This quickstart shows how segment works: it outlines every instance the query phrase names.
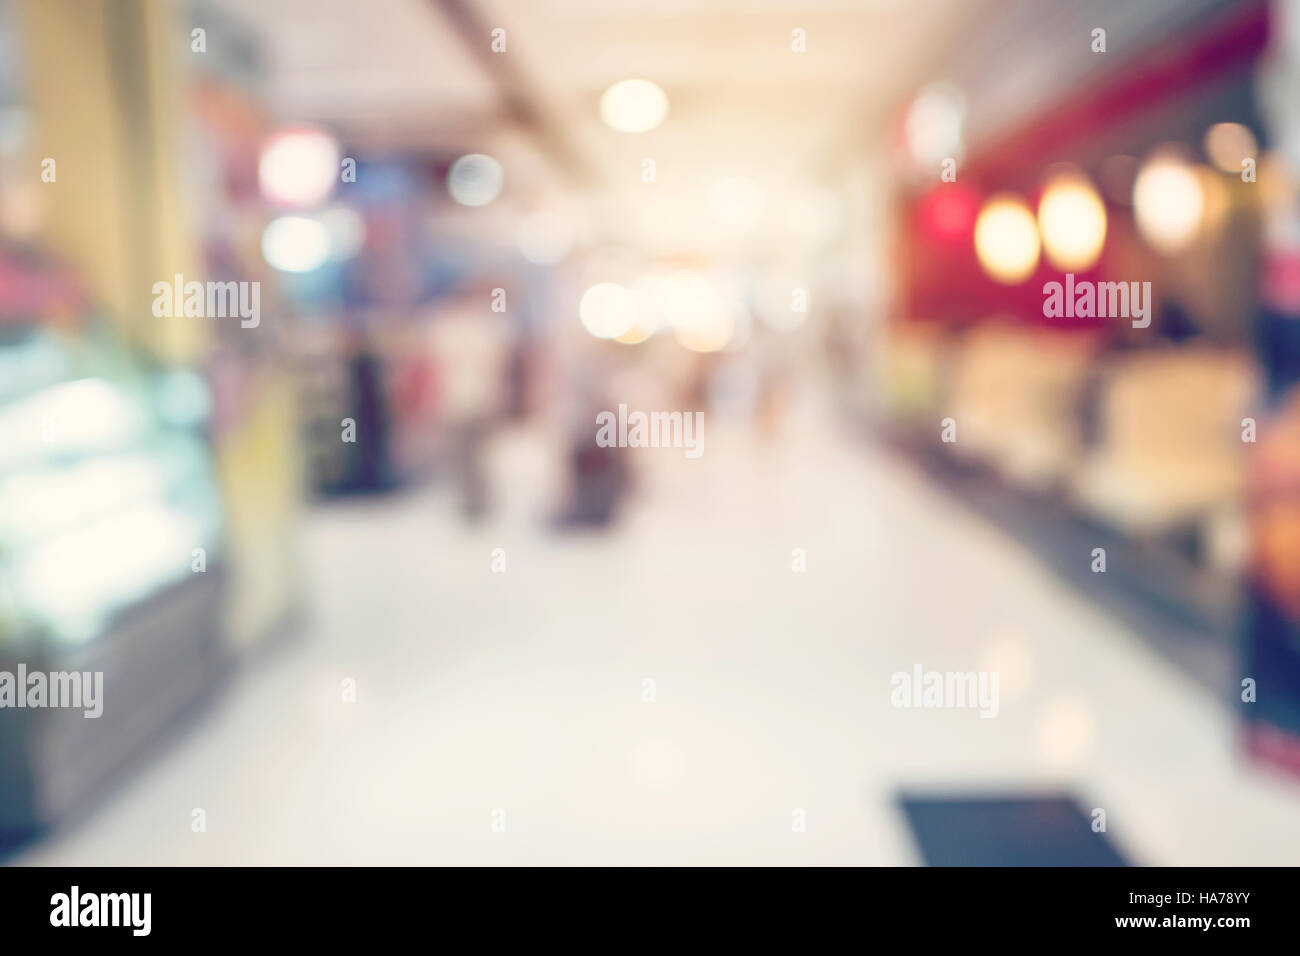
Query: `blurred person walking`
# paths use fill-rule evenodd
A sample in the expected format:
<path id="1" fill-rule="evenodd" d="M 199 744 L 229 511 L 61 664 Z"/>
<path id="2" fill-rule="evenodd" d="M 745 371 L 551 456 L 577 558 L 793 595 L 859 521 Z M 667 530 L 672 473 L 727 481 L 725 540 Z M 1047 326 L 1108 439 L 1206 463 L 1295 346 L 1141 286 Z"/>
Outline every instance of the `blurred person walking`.
<path id="1" fill-rule="evenodd" d="M 596 440 L 598 414 L 618 406 L 614 399 L 618 378 L 612 366 L 612 355 L 598 343 L 582 342 L 563 376 L 565 388 L 561 409 L 569 481 L 565 498 L 555 519 L 556 528 L 604 527 L 612 522 L 630 484 L 630 471 L 622 447 L 601 447 Z"/>
<path id="2" fill-rule="evenodd" d="M 363 333 L 356 332 L 349 336 L 348 355 L 348 376 L 351 392 L 350 404 L 358 433 L 365 438 L 357 444 L 348 487 L 355 491 L 378 491 L 390 487 L 393 482 L 390 448 L 391 424 L 388 404 L 385 396 L 383 364 L 373 345 Z"/>
<path id="3" fill-rule="evenodd" d="M 459 299 L 434 321 L 431 331 L 432 347 L 436 358 L 442 421 L 448 429 L 451 465 L 459 491 L 461 511 L 468 520 L 475 521 L 484 517 L 490 507 L 490 488 L 485 466 L 485 452 L 492 429 L 502 409 L 507 364 L 510 350 L 510 331 L 502 315 L 487 310 L 487 297 L 475 297 L 472 304 L 466 299 Z"/>

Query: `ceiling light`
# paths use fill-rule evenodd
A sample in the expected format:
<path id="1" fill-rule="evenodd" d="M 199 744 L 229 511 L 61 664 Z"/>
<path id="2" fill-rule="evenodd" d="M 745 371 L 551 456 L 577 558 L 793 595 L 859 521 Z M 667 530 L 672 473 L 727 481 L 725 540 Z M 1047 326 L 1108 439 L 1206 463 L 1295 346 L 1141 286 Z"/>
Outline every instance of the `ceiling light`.
<path id="1" fill-rule="evenodd" d="M 614 83 L 603 94 L 600 101 L 600 116 L 607 126 L 619 132 L 637 133 L 649 131 L 660 125 L 667 115 L 669 104 L 665 92 L 657 85 L 650 81 L 641 79 L 629 79 Z"/>
<path id="2" fill-rule="evenodd" d="M 263 145 L 258 166 L 259 184 L 265 198 L 280 205 L 302 208 L 314 207 L 329 197 L 340 177 L 339 145 L 328 132 L 312 128 L 299 127 L 278 131 Z"/>
<path id="3" fill-rule="evenodd" d="M 1037 266 L 1040 252 L 1040 242 L 1035 218 L 1023 201 L 1014 195 L 1002 194 L 991 198 L 981 210 L 975 224 L 974 241 L 977 257 L 985 272 L 1002 284 L 1016 284 L 1028 278 Z"/>
<path id="4" fill-rule="evenodd" d="M 1050 180 L 1039 202 L 1037 219 L 1046 256 L 1051 264 L 1059 269 L 1083 271 L 1092 267 L 1100 257 L 1107 233 L 1107 216 L 1103 202 L 1090 181 L 1081 172 L 1071 171 L 1058 174 Z"/>
<path id="5" fill-rule="evenodd" d="M 296 216 L 284 216 L 270 222 L 262 235 L 261 245 L 264 258 L 269 265 L 280 271 L 299 273 L 312 271 L 325 263 L 331 252 L 331 240 L 329 232 L 322 223 L 314 219 Z"/>
<path id="6" fill-rule="evenodd" d="M 500 163 L 489 155 L 475 153 L 462 156 L 453 163 L 447 175 L 447 188 L 453 200 L 462 205 L 472 207 L 482 206 L 492 202 L 500 193 L 504 184 L 504 172 Z"/>
<path id="7" fill-rule="evenodd" d="M 1155 249 L 1166 254 L 1173 254 L 1182 250 L 1194 239 L 1200 227 L 1205 201 L 1201 183 L 1194 168 L 1180 156 L 1171 152 L 1162 152 L 1152 157 L 1141 169 L 1134 184 L 1133 198 L 1136 221 L 1142 235 Z"/>

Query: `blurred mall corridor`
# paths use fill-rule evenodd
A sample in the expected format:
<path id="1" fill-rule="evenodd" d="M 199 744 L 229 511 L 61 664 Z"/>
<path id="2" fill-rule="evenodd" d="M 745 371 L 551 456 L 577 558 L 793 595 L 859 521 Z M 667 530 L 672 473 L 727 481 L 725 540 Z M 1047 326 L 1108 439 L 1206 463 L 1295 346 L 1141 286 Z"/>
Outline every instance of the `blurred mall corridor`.
<path id="1" fill-rule="evenodd" d="M 0 0 L 0 861 L 33 864 L 540 864 L 1295 865 L 1300 848 L 1300 0 L 24 0 Z"/>
<path id="2" fill-rule="evenodd" d="M 1106 808 L 1113 841 L 1131 861 L 1148 864 L 1285 864 L 1300 856 L 1292 784 L 1239 763 L 1222 702 L 1177 673 L 1093 602 L 1054 579 L 1020 545 L 944 496 L 902 461 L 863 445 L 820 401 L 805 401 L 776 441 L 764 443 L 745 425 L 720 426 L 707 435 L 708 454 L 692 462 L 673 449 L 643 450 L 644 492 L 614 534 L 555 536 L 542 517 L 555 469 L 544 437 L 531 428 L 503 434 L 490 455 L 504 508 L 479 528 L 458 521 L 445 486 L 386 500 L 329 504 L 313 510 L 304 537 L 313 618 L 300 638 L 267 652 L 191 731 L 112 795 L 96 813 L 16 860 L 42 864 L 666 864 L 912 864 L 920 859 L 894 799 L 900 790 L 956 794 L 1070 792 L 1087 808 Z M 972 710 L 914 711 L 890 707 L 888 676 L 917 662 L 938 670 L 998 669 L 1003 677 L 999 719 L 983 720 Z M 189 832 L 193 807 L 207 811 L 207 833 Z M 356 680 L 356 703 L 339 700 L 345 678 Z M 490 570 L 494 548 L 506 549 L 505 573 Z M 806 550 L 806 573 L 791 571 L 794 548 Z M 791 832 L 794 810 L 806 811 L 807 832 Z M 492 830 L 495 810 L 504 810 L 505 833 Z"/>

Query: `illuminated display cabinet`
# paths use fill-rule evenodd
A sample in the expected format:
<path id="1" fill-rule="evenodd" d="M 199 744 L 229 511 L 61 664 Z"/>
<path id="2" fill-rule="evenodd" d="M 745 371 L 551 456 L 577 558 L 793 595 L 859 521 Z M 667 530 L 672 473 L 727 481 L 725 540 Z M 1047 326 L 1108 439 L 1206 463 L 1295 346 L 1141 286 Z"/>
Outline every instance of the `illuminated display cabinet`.
<path id="1" fill-rule="evenodd" d="M 103 330 L 64 337 L 44 325 L 0 326 L 0 673 L 102 672 L 101 716 L 88 718 L 83 707 L 0 708 L 0 830 L 19 831 L 52 823 L 82 802 L 216 684 L 222 668 L 220 634 L 222 513 L 205 431 L 210 402 L 206 384 L 193 372 L 145 367 Z"/>

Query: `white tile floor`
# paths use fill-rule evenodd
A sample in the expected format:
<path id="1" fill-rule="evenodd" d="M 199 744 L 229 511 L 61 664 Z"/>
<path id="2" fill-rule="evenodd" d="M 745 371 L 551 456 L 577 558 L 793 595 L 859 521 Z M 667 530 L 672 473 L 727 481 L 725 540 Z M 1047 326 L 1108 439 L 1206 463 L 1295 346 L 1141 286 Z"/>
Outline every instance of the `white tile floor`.
<path id="1" fill-rule="evenodd" d="M 503 507 L 484 528 L 470 532 L 454 519 L 444 490 L 327 507 L 309 517 L 305 552 L 315 615 L 306 634 L 240 677 L 201 723 L 114 794 L 100 811 L 19 857 L 34 864 L 629 863 L 912 864 L 919 859 L 893 798 L 897 788 L 1074 790 L 1087 808 L 1103 807 L 1118 848 L 1137 862 L 1155 864 L 1300 864 L 1300 784 L 1245 767 L 1234 756 L 1231 709 L 1188 680 L 1089 599 L 1060 585 L 1023 548 L 917 479 L 907 467 L 834 432 L 819 409 L 772 446 L 710 422 L 703 458 L 691 462 L 672 450 L 632 450 L 645 474 L 637 502 L 616 534 L 553 538 L 540 521 L 557 479 L 547 442 L 531 431 L 502 436 L 493 452 Z M 973 711 L 892 709 L 889 676 L 917 663 L 934 670 L 997 669 L 1001 675 L 1001 715 L 985 721 Z M 359 702 L 340 702 L 340 680 L 356 678 Z M 507 572 L 490 573 L 491 551 L 506 548 Z M 190 832 L 194 807 L 207 811 L 207 833 Z M 791 573 L 793 548 L 806 549 L 807 573 Z M 791 832 L 794 808 L 806 811 L 807 833 Z M 656 681 L 657 702 L 641 702 L 645 678 Z M 506 833 L 491 829 L 497 807 L 505 812 Z"/>

